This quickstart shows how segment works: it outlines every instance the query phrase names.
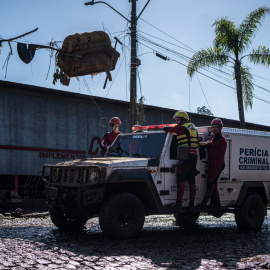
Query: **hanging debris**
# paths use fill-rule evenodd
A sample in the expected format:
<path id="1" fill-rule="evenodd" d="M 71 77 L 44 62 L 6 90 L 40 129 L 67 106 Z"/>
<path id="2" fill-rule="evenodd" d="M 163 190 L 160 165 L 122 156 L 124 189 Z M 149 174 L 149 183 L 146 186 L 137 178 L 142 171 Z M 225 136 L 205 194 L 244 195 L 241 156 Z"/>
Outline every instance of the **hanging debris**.
<path id="1" fill-rule="evenodd" d="M 19 43 L 18 41 L 17 45 L 17 49 L 19 57 L 23 62 L 27 64 L 31 62 L 34 57 L 36 49 L 36 48 L 31 45 L 30 43 L 30 45 L 23 43 Z"/>
<path id="2" fill-rule="evenodd" d="M 68 77 L 73 77 L 87 75 L 95 75 L 105 71 L 109 75 L 110 70 L 114 70 L 118 59 L 120 56 L 119 52 L 115 50 L 116 49 L 111 46 L 111 42 L 109 36 L 105 32 L 101 31 L 93 31 L 95 32 L 78 33 L 71 35 L 67 36 L 63 41 L 62 50 L 58 52 L 57 59 L 57 64 L 64 72 Z"/>
<path id="3" fill-rule="evenodd" d="M 53 84 L 55 85 L 58 80 L 60 80 L 60 82 L 63 86 L 64 85 L 68 86 L 70 82 L 70 79 L 61 69 L 60 72 L 58 68 L 57 68 L 53 76 Z"/>
<path id="4" fill-rule="evenodd" d="M 4 64 L 3 68 L 6 67 L 5 77 L 6 79 L 8 63 L 11 55 L 13 55 L 12 46 L 11 48 L 11 43 L 12 41 L 20 38 L 30 34 L 38 30 L 38 28 L 35 29 L 19 36 L 13 37 L 15 38 L 5 39 L 0 39 L 0 47 L 2 47 L 2 43 L 4 42 L 8 42 L 10 49 L 10 51 L 8 55 Z M 27 45 L 25 49 L 21 48 L 25 45 L 21 45 L 23 46 L 21 47 L 19 45 L 18 50 L 21 50 L 21 55 L 19 55 L 22 60 L 26 63 L 29 63 L 33 58 L 35 52 L 33 52 L 32 59 L 30 55 L 26 56 L 24 53 L 24 56 L 22 51 L 24 50 L 25 53 L 30 53 L 28 52 L 27 51 Z M 0 52 L 1 54 L 1 50 Z M 28 60 L 30 59 L 30 61 Z"/>

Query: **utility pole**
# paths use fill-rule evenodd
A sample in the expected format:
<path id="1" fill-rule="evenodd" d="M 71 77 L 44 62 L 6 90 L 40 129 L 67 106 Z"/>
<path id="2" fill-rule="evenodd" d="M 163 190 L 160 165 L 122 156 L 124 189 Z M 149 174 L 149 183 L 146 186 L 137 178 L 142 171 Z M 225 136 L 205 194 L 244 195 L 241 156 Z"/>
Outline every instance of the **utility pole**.
<path id="1" fill-rule="evenodd" d="M 130 82 L 130 122 L 129 129 L 130 133 L 132 131 L 132 127 L 137 123 L 137 111 L 136 107 L 137 93 L 137 31 L 136 26 L 137 26 L 136 5 L 136 1 L 138 0 L 129 0 L 132 2 L 131 19 L 131 25 L 130 29 L 131 33 L 131 55 Z"/>
<path id="2" fill-rule="evenodd" d="M 130 23 L 131 46 L 131 53 L 130 80 L 130 106 L 129 108 L 130 112 L 129 127 L 129 131 L 132 132 L 132 128 L 137 122 L 137 112 L 136 108 L 137 94 L 137 66 L 139 65 L 139 61 L 137 58 L 137 21 L 143 12 L 150 1 L 151 0 L 148 0 L 144 7 L 141 11 L 138 17 L 137 18 L 136 11 L 136 1 L 139 1 L 137 0 L 129 0 L 130 3 L 131 1 L 131 20 L 128 19 L 123 15 L 107 3 L 103 1 L 99 1 L 95 2 L 95 0 L 93 0 L 90 2 L 85 3 L 86 6 L 95 4 L 100 3 L 106 4 L 108 6 Z"/>

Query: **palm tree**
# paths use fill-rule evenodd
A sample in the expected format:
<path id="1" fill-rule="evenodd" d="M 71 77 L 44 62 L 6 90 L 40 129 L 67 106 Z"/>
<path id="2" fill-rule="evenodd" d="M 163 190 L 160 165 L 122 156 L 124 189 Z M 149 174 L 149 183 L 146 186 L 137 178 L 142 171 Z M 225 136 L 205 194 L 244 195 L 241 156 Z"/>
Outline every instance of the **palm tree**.
<path id="1" fill-rule="evenodd" d="M 251 63 L 264 65 L 268 67 L 270 63 L 270 49 L 263 46 L 259 46 L 258 49 L 253 49 L 249 54 L 243 55 L 247 50 L 251 44 L 256 33 L 267 13 L 270 13 L 270 9 L 266 7 L 261 7 L 250 13 L 238 27 L 226 17 L 216 20 L 213 25 L 215 28 L 215 34 L 216 36 L 213 42 L 213 48 L 202 49 L 202 50 L 195 53 L 188 64 L 187 72 L 190 76 L 192 78 L 198 69 L 213 66 L 222 67 L 229 64 L 233 64 L 234 68 L 233 76 L 236 81 L 236 89 L 238 105 L 240 125 L 240 128 L 245 128 L 244 108 L 243 101 L 245 105 L 245 109 L 252 108 L 253 100 L 253 77 L 251 73 L 251 69 L 243 65 L 243 60 L 246 56 Z"/>

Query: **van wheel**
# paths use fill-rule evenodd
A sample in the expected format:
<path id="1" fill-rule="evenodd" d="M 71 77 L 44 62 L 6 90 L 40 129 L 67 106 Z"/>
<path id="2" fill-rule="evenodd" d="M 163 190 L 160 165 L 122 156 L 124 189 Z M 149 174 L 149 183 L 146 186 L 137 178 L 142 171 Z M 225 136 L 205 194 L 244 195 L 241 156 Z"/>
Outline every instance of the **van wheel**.
<path id="1" fill-rule="evenodd" d="M 82 230 L 88 219 L 86 217 L 77 215 L 76 217 L 66 213 L 60 212 L 62 211 L 57 208 L 53 207 L 50 207 L 49 212 L 51 220 L 56 227 L 63 230 Z"/>
<path id="2" fill-rule="evenodd" d="M 124 239 L 136 237 L 141 231 L 143 227 L 145 219 L 145 210 L 143 205 L 140 199 L 136 196 L 130 193 L 123 193 L 115 195 L 107 200 L 102 206 L 99 213 L 99 223 L 102 230 L 107 237 L 112 238 L 120 238 Z"/>
<path id="3" fill-rule="evenodd" d="M 180 213 L 174 214 L 174 216 L 176 220 L 176 225 L 180 227 L 187 228 L 189 228 L 195 226 L 200 215 L 200 213 L 198 212 L 191 213 L 193 212 L 189 213 Z"/>
<path id="4" fill-rule="evenodd" d="M 247 230 L 248 229 L 259 229 L 261 228 L 264 221 L 265 214 L 266 208 L 265 210 L 265 205 L 262 199 L 259 195 L 255 194 L 250 194 L 246 199 L 241 207 L 236 210 L 235 215 L 235 220 L 239 229 Z"/>

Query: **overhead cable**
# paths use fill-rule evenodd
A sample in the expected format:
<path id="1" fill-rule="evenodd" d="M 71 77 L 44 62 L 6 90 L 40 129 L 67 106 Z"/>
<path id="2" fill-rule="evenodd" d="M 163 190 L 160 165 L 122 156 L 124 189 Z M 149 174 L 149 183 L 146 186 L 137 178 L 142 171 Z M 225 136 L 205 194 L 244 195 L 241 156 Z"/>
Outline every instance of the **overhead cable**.
<path id="1" fill-rule="evenodd" d="M 159 44 L 154 42 L 152 43 L 150 42 L 151 45 L 162 48 L 163 49 L 167 52 L 179 57 L 179 53 L 169 49 L 168 48 L 164 49 L 164 47 L 163 46 Z M 218 77 L 221 78 L 229 83 L 233 84 L 232 80 L 230 78 L 226 78 L 220 75 L 213 72 L 208 69 L 203 68 L 203 70 L 212 74 L 213 74 Z M 235 90 L 235 87 L 231 86 L 213 78 L 205 74 L 198 71 L 197 70 L 198 73 L 203 75 L 230 88 Z M 163 59 L 164 60 L 170 60 L 175 61 L 182 65 L 186 67 L 188 67 L 188 66 L 175 60 L 173 60 L 157 52 L 155 52 L 157 56 Z M 222 73 L 231 77 L 231 76 L 229 73 L 222 71 L 219 69 L 211 67 L 208 67 Z M 154 49 L 150 47 L 143 43 L 144 42 L 139 41 L 140 44 L 152 50 Z M 183 57 L 185 55 L 180 54 L 181 57 L 180 58 L 187 61 L 187 56 Z M 257 96 L 254 98 L 258 99 L 257 98 L 261 100 L 262 101 L 267 102 L 265 99 L 259 98 Z M 269 90 L 266 89 L 262 87 L 258 86 L 260 88 L 268 92 Z M 147 42 L 148 40 L 147 38 L 143 41 Z M 258 91 L 259 92 L 258 90 L 254 90 L 254 91 Z M 253 85 L 257 86 L 256 84 Z"/>
<path id="2" fill-rule="evenodd" d="M 192 48 L 181 42 L 175 38 L 171 36 L 165 32 L 155 26 L 141 18 L 139 19 L 141 20 L 148 24 L 159 31 L 173 39 L 183 45 L 191 50 L 193 50 L 194 52 L 196 51 L 192 49 Z"/>

